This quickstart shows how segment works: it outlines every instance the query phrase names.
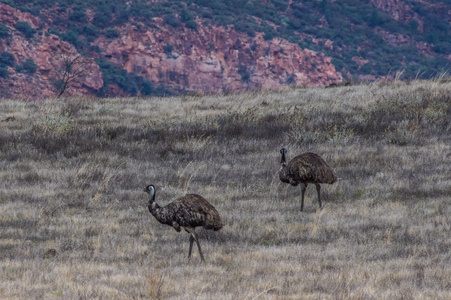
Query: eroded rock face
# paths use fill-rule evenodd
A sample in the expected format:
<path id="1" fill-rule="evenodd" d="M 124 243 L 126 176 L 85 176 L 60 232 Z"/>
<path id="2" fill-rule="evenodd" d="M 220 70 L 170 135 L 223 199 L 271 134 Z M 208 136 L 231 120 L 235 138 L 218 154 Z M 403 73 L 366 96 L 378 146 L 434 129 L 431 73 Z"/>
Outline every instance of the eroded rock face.
<path id="1" fill-rule="evenodd" d="M 412 4 L 407 1 L 403 0 L 370 0 L 371 3 L 377 8 L 383 11 L 389 15 L 397 21 L 407 24 L 414 20 L 418 25 L 417 30 L 423 33 L 424 27 L 424 22 L 412 8 Z M 442 3 L 436 1 L 430 0 L 418 0 L 415 2 L 421 2 L 421 4 L 427 7 L 432 10 L 437 14 L 443 19 L 451 22 L 451 11 Z"/>
<path id="2" fill-rule="evenodd" d="M 14 54 L 16 65 L 22 65 L 27 59 L 32 59 L 36 65 L 36 74 L 29 74 L 17 72 L 15 68 L 7 67 L 10 75 L 7 79 L 0 79 L 0 97 L 7 97 L 27 99 L 42 99 L 57 96 L 58 90 L 54 84 L 57 79 L 61 77 L 64 71 L 65 59 L 75 58 L 78 54 L 74 46 L 64 41 L 60 40 L 58 36 L 45 34 L 45 30 L 38 31 L 31 39 L 27 39 L 21 34 L 14 30 L 14 26 L 17 21 L 26 21 L 35 29 L 44 27 L 40 20 L 29 14 L 21 12 L 6 5 L 0 3 L 0 22 L 11 28 L 11 37 L 6 40 L 0 40 L 0 53 L 7 52 Z M 80 77 L 73 80 L 67 90 L 67 94 L 83 95 L 94 95 L 103 85 L 102 75 L 97 64 L 93 60 L 83 67 L 88 71 Z"/>
<path id="3" fill-rule="evenodd" d="M 74 47 L 70 44 L 60 40 L 56 35 L 44 36 L 35 36 L 31 42 L 22 36 L 14 33 L 9 43 L 4 42 L 0 44 L 0 53 L 6 51 L 14 55 L 17 64 L 21 66 L 27 59 L 32 59 L 36 65 L 36 73 L 31 75 L 24 73 L 17 72 L 15 68 L 7 67 L 10 74 L 9 79 L 1 79 L 2 90 L 0 92 L 0 96 L 7 97 L 31 99 L 42 99 L 57 96 L 58 90 L 54 84 L 64 74 L 65 59 L 72 59 L 79 55 Z M 89 64 L 84 66 L 87 71 L 84 75 L 73 80 L 66 91 L 68 95 L 95 95 L 103 85 L 102 75 L 97 64 L 92 60 Z"/>
<path id="4" fill-rule="evenodd" d="M 328 85 L 342 81 L 342 75 L 334 69 L 330 58 L 321 53 L 301 48 L 297 45 L 280 38 L 266 41 L 261 33 L 253 37 L 220 27 L 205 27 L 199 22 L 197 31 L 181 27 L 176 29 L 166 24 L 161 20 L 156 20 L 157 25 L 150 28 L 143 25 L 139 29 L 129 23 L 118 29 L 122 35 L 114 40 L 101 37 L 94 42 L 101 50 L 101 55 L 116 65 L 146 78 L 155 86 L 163 86 L 176 91 L 188 91 L 212 93 L 231 92 L 238 92 L 250 89 L 273 89 L 288 84 L 307 86 Z M 0 53 L 6 51 L 14 55 L 17 64 L 21 65 L 28 59 L 32 59 L 37 65 L 36 73 L 31 75 L 17 72 L 14 68 L 8 66 L 9 78 L 0 78 L 0 97 L 35 99 L 54 97 L 58 92 L 54 85 L 55 80 L 64 70 L 64 57 L 75 57 L 79 55 L 74 46 L 47 32 L 49 25 L 28 13 L 24 13 L 4 4 L 0 4 L 0 22 L 11 28 L 11 36 L 6 40 L 0 40 Z M 66 94 L 79 95 L 95 95 L 103 86 L 102 74 L 93 60 L 86 75 L 73 81 Z M 17 21 L 25 21 L 38 31 L 31 39 L 27 39 L 14 28 Z M 109 89 L 114 93 L 114 87 Z"/>
<path id="5" fill-rule="evenodd" d="M 15 23 L 19 21 L 28 22 L 30 26 L 36 29 L 37 28 L 42 24 L 40 20 L 36 17 L 32 15 L 29 13 L 22 12 L 13 8 L 13 7 L 7 5 L 2 3 L 0 3 L 0 23 L 10 27 L 14 27 Z"/>
<path id="6" fill-rule="evenodd" d="M 155 85 L 164 85 L 176 90 L 213 92 L 214 93 L 226 91 L 236 92 L 245 90 L 262 88 L 271 89 L 290 84 L 311 86 L 324 85 L 340 82 L 342 78 L 331 63 L 331 58 L 310 50 L 302 49 L 297 45 L 278 38 L 266 42 L 261 33 L 252 38 L 229 29 L 213 26 L 208 28 L 199 26 L 197 31 L 186 29 L 177 30 L 171 27 L 166 27 L 162 24 L 158 28 L 140 29 L 134 26 L 129 25 L 121 29 L 121 37 L 115 40 L 109 40 L 103 37 L 99 38 L 95 43 L 103 50 L 102 54 L 115 64 L 149 79 Z"/>

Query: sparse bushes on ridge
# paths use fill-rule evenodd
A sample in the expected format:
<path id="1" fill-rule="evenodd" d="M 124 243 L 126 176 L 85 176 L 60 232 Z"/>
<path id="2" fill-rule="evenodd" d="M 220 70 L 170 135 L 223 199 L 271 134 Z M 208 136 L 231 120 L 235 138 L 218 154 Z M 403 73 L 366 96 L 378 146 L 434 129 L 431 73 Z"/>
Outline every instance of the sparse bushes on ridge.
<path id="1" fill-rule="evenodd" d="M 139 0 L 125 1 L 85 1 L 74 3 L 55 1 L 8 0 L 8 4 L 21 10 L 43 17 L 44 13 L 52 15 L 53 23 L 49 26 L 57 28 L 51 32 L 60 32 L 60 38 L 76 46 L 78 50 L 93 49 L 94 38 L 102 31 L 109 38 L 117 38 L 119 33 L 110 29 L 128 23 L 142 24 L 143 28 L 156 26 L 156 17 L 163 17 L 164 22 L 174 28 L 184 24 L 188 29 L 197 30 L 197 20 L 206 26 L 216 25 L 234 29 L 253 37 L 262 32 L 266 41 L 278 37 L 283 38 L 304 48 L 320 52 L 333 59 L 333 63 L 339 72 L 345 77 L 349 74 L 356 78 L 363 75 L 385 76 L 390 73 L 403 71 L 406 79 L 421 78 L 429 79 L 449 70 L 449 60 L 445 54 L 450 53 L 451 45 L 449 37 L 450 24 L 431 6 L 417 2 L 408 4 L 418 15 L 425 27 L 419 32 L 417 21 L 411 19 L 408 24 L 396 21 L 385 12 L 364 1 L 305 1 L 299 2 L 274 0 L 263 3 L 256 1 L 203 0 L 187 1 L 143 1 Z M 385 33 L 406 38 L 408 42 L 401 45 L 391 45 L 383 37 Z M 18 22 L 17 29 L 31 39 L 36 31 L 25 22 Z M 428 42 L 433 55 L 426 55 L 415 45 Z M 4 25 L 0 30 L 0 38 L 10 37 L 9 29 Z M 360 67 L 354 57 L 361 57 L 369 62 Z M 94 12 L 91 24 L 84 24 L 89 21 L 86 11 Z M 449 3 L 441 1 L 442 8 L 445 12 L 449 7 Z M 334 47 L 323 47 L 326 41 L 333 42 Z"/>

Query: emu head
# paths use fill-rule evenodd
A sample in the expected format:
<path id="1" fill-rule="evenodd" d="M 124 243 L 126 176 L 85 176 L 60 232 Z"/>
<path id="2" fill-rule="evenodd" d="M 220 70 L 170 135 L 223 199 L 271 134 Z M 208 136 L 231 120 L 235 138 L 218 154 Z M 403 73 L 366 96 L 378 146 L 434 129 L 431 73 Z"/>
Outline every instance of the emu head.
<path id="1" fill-rule="evenodd" d="M 154 197 L 155 195 L 155 186 L 151 184 L 151 185 L 146 186 L 146 189 L 145 187 L 144 192 L 148 193 L 151 196 L 149 197 Z"/>
<path id="2" fill-rule="evenodd" d="M 280 151 L 281 155 L 282 155 L 281 160 L 281 164 L 282 164 L 286 163 L 286 159 L 285 154 L 286 156 L 287 150 L 284 148 L 283 147 Z"/>

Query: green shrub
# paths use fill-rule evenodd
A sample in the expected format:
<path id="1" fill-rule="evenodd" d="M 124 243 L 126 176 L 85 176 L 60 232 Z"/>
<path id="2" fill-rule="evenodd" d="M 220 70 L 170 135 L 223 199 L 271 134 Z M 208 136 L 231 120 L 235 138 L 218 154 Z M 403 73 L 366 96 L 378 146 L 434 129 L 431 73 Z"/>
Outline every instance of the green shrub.
<path id="1" fill-rule="evenodd" d="M 70 43 L 76 46 L 79 38 L 78 33 L 72 30 L 69 30 L 65 33 L 60 35 L 60 37 L 61 39 Z"/>
<path id="2" fill-rule="evenodd" d="M 443 42 L 439 42 L 435 44 L 433 50 L 438 53 L 443 54 L 447 54 L 451 53 L 451 43 L 445 41 Z"/>
<path id="3" fill-rule="evenodd" d="M 288 3 L 282 0 L 272 0 L 273 5 L 280 11 L 285 11 L 287 9 L 288 5 Z"/>
<path id="4" fill-rule="evenodd" d="M 411 20 L 409 24 L 410 29 L 413 31 L 417 31 L 418 27 L 418 22 L 414 20 Z"/>
<path id="5" fill-rule="evenodd" d="M 169 14 L 164 16 L 164 20 L 165 22 L 173 27 L 177 27 L 181 24 L 180 20 L 173 14 L 171 13 Z"/>
<path id="6" fill-rule="evenodd" d="M 103 4 L 98 7 L 93 19 L 92 23 L 96 26 L 100 28 L 104 28 L 110 23 L 111 17 L 111 12 L 109 7 L 105 4 Z"/>
<path id="7" fill-rule="evenodd" d="M 197 24 L 195 20 L 190 20 L 186 22 L 186 27 L 194 30 L 197 30 L 198 25 Z"/>
<path id="8" fill-rule="evenodd" d="M 369 62 L 365 64 L 360 68 L 360 71 L 364 74 L 371 74 L 372 72 L 372 64 Z"/>
<path id="9" fill-rule="evenodd" d="M 336 58 L 332 59 L 332 63 L 337 71 L 339 71 L 345 66 L 344 62 L 340 59 L 334 59 Z"/>
<path id="10" fill-rule="evenodd" d="M 167 45 L 163 46 L 163 50 L 166 55 L 167 55 L 171 54 L 173 50 L 173 46 L 169 44 L 165 44 Z"/>
<path id="11" fill-rule="evenodd" d="M 191 20 L 195 19 L 195 18 L 191 12 L 185 9 L 182 9 L 181 13 L 180 14 L 181 21 L 186 23 L 187 22 Z"/>
<path id="12" fill-rule="evenodd" d="M 88 18 L 84 9 L 78 8 L 76 9 L 74 9 L 72 13 L 69 16 L 69 20 L 76 22 L 83 23 L 87 22 Z"/>
<path id="13" fill-rule="evenodd" d="M 243 65 L 239 67 L 238 72 L 241 76 L 241 80 L 244 82 L 248 82 L 250 78 L 251 74 L 248 71 L 246 66 Z"/>
<path id="14" fill-rule="evenodd" d="M 0 39 L 4 39 L 10 36 L 10 32 L 9 28 L 5 25 L 4 24 L 0 24 Z"/>
<path id="15" fill-rule="evenodd" d="M 97 62 L 103 75 L 104 86 L 100 92 L 99 91 L 99 96 L 105 96 L 107 90 L 109 85 L 116 84 L 125 92 L 132 96 L 135 96 L 139 94 L 148 95 L 152 94 L 153 90 L 151 83 L 145 78 L 129 73 L 125 70 L 116 66 L 113 64 L 105 60 L 99 60 Z"/>
<path id="16" fill-rule="evenodd" d="M 151 83 L 145 78 L 141 76 L 134 76 L 134 80 L 138 89 L 139 94 L 144 95 L 151 95 L 153 92 L 153 88 Z"/>
<path id="17" fill-rule="evenodd" d="M 114 28 L 107 28 L 105 31 L 105 36 L 108 38 L 115 39 L 113 38 L 118 38 L 120 36 L 120 32 L 116 29 Z"/>
<path id="18" fill-rule="evenodd" d="M 264 34 L 264 40 L 270 40 L 274 38 L 274 32 L 272 31 L 265 31 Z"/>
<path id="19" fill-rule="evenodd" d="M 31 74 L 29 75 L 36 73 L 37 67 L 37 66 L 32 58 L 28 59 L 21 65 L 16 66 L 16 71 L 22 73 Z"/>
<path id="20" fill-rule="evenodd" d="M 235 30 L 246 33 L 251 37 L 254 37 L 256 32 L 257 28 L 256 24 L 250 21 L 240 21 L 234 24 L 234 26 Z"/>
<path id="21" fill-rule="evenodd" d="M 118 21 L 121 25 L 122 24 L 128 21 L 130 17 L 130 11 L 127 9 L 121 9 L 117 17 L 117 23 Z"/>
<path id="22" fill-rule="evenodd" d="M 96 27 L 90 24 L 89 24 L 80 28 L 77 32 L 80 34 L 82 34 L 88 37 L 97 37 L 98 35 L 98 31 Z"/>
<path id="23" fill-rule="evenodd" d="M 52 34 L 59 36 L 61 33 L 56 29 L 52 27 L 51 26 L 48 30 L 49 33 Z"/>
<path id="24" fill-rule="evenodd" d="M 0 66 L 14 66 L 15 62 L 15 58 L 13 54 L 10 53 L 5 51 L 6 52 L 1 53 L 0 56 Z"/>
<path id="25" fill-rule="evenodd" d="M 208 11 L 204 11 L 203 13 L 202 11 L 201 17 L 207 19 L 213 19 L 213 15 L 212 13 Z"/>
<path id="26" fill-rule="evenodd" d="M 32 28 L 29 24 L 28 22 L 22 21 L 18 21 L 15 26 L 16 29 L 24 34 L 26 38 L 30 38 L 36 33 L 36 29 Z"/>
<path id="27" fill-rule="evenodd" d="M 0 78 L 8 78 L 9 76 L 9 72 L 6 67 L 0 66 Z"/>

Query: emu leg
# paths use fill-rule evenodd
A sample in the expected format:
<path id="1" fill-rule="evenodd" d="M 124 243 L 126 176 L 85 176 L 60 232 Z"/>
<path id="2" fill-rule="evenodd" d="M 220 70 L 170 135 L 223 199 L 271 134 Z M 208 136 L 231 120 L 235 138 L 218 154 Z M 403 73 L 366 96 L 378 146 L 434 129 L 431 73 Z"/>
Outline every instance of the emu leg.
<path id="1" fill-rule="evenodd" d="M 189 252 L 188 258 L 191 258 L 192 251 L 192 247 L 193 245 L 194 239 L 191 233 L 190 236 L 190 240 L 189 238 L 190 243 Z"/>
<path id="2" fill-rule="evenodd" d="M 318 196 L 319 209 L 320 208 L 322 207 L 322 205 L 320 197 L 320 191 L 321 187 L 319 183 L 315 183 Z"/>
<path id="3" fill-rule="evenodd" d="M 204 262 L 205 262 L 205 260 L 202 252 L 201 247 L 196 234 L 194 233 L 192 233 L 192 237 L 194 240 L 195 241 L 196 241 L 199 252 L 201 257 L 201 261 Z"/>
<path id="4" fill-rule="evenodd" d="M 304 203 L 304 197 L 307 186 L 307 184 L 306 183 L 302 183 L 301 186 L 301 211 L 303 211 Z"/>

